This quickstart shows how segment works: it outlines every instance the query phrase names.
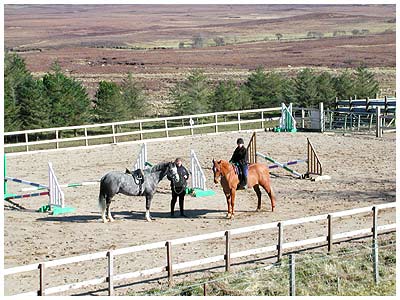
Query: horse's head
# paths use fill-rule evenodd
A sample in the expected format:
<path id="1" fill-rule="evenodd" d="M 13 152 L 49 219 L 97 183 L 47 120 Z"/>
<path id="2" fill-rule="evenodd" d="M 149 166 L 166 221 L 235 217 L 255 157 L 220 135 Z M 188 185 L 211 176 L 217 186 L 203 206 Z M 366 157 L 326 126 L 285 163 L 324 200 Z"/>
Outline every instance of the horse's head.
<path id="1" fill-rule="evenodd" d="M 167 170 L 167 174 L 168 178 L 172 178 L 175 182 L 179 182 L 180 178 L 179 179 L 179 175 L 177 171 L 177 167 L 175 163 L 173 162 L 169 162 Z"/>
<path id="2" fill-rule="evenodd" d="M 215 161 L 213 158 L 213 166 L 212 168 L 214 176 L 214 183 L 217 184 L 218 184 L 220 179 L 222 175 L 221 170 L 221 160 L 219 161 Z"/>

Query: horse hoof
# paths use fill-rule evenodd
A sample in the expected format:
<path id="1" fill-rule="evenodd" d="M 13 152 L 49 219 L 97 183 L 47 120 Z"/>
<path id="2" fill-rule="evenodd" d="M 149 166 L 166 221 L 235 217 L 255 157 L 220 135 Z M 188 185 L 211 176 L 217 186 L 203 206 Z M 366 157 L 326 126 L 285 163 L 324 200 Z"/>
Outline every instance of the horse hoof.
<path id="1" fill-rule="evenodd" d="M 110 223 L 115 221 L 115 219 L 113 218 L 109 218 L 108 220 Z"/>
<path id="2" fill-rule="evenodd" d="M 261 210 L 261 208 L 257 208 L 256 211 L 256 212 L 260 212 Z"/>
<path id="3" fill-rule="evenodd" d="M 226 216 L 227 219 L 231 219 L 232 216 L 229 212 Z"/>

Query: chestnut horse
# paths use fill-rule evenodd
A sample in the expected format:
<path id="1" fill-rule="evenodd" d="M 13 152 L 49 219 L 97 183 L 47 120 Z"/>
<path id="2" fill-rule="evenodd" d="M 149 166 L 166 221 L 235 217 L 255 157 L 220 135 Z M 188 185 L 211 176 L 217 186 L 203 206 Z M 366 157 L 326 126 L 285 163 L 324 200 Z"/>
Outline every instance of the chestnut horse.
<path id="1" fill-rule="evenodd" d="M 238 176 L 235 171 L 234 166 L 225 160 L 215 161 L 213 158 L 213 163 L 214 183 L 219 184 L 219 178 L 227 200 L 228 210 L 227 218 L 231 219 L 234 215 L 234 208 L 236 192 L 240 183 Z M 274 211 L 276 198 L 270 184 L 269 168 L 265 165 L 258 163 L 254 164 L 250 164 L 248 170 L 248 175 L 247 182 L 248 188 L 253 188 L 257 195 L 258 199 L 257 211 L 261 210 L 261 191 L 259 186 L 261 185 L 268 194 L 271 201 L 272 212 Z"/>

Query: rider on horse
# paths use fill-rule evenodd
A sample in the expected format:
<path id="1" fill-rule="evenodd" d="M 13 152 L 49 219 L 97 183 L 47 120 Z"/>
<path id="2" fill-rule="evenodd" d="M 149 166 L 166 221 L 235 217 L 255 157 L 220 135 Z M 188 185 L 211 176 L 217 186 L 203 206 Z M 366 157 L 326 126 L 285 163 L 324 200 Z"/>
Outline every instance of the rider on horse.
<path id="1" fill-rule="evenodd" d="M 245 146 L 244 148 L 244 142 L 242 138 L 238 138 L 237 141 L 237 147 L 234 152 L 230 160 L 230 162 L 236 164 L 241 169 L 242 177 L 242 184 L 245 189 L 247 189 L 247 183 L 248 169 L 248 165 L 247 150 Z"/>

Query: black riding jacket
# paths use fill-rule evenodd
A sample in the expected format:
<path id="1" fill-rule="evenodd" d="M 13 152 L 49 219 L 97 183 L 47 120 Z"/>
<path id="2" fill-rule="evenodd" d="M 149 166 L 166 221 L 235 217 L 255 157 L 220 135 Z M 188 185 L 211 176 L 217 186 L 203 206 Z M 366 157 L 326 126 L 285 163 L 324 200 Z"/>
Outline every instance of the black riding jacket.
<path id="1" fill-rule="evenodd" d="M 246 165 L 247 163 L 247 151 L 246 147 L 240 147 L 238 146 L 235 150 L 230 161 L 234 163 L 238 163 L 242 165 Z"/>

